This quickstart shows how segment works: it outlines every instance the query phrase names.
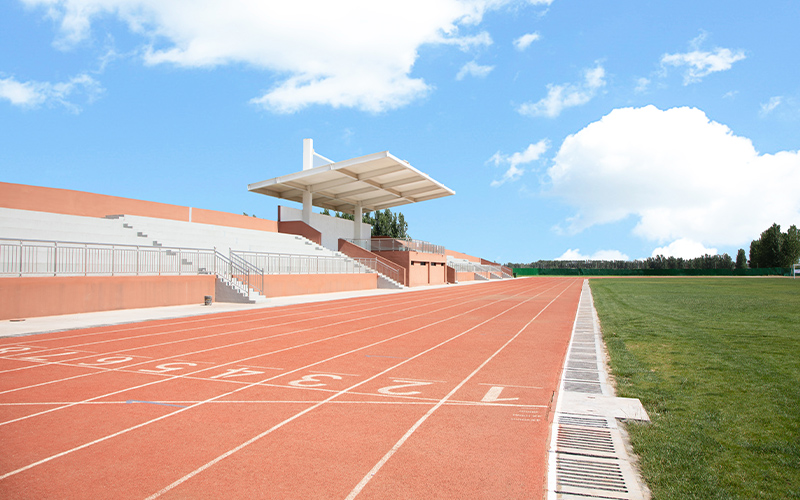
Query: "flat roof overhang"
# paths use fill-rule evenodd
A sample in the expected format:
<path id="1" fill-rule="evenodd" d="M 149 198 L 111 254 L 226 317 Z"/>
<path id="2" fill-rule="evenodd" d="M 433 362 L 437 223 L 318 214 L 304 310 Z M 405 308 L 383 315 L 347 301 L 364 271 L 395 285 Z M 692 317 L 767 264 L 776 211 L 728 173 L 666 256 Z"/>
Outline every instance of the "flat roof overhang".
<path id="1" fill-rule="evenodd" d="M 385 151 L 343 161 L 326 164 L 298 172 L 247 185 L 249 191 L 292 201 L 303 203 L 303 192 L 312 192 L 312 205 L 345 213 L 354 213 L 357 206 L 361 206 L 363 211 L 374 211 L 454 195 L 455 192 L 416 169 L 406 162 Z"/>

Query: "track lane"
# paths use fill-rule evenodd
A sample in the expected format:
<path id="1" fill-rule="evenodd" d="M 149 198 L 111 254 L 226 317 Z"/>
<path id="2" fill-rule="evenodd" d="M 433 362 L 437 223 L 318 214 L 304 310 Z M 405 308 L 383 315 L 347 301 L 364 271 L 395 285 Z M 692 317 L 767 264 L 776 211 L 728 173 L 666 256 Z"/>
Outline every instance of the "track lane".
<path id="1" fill-rule="evenodd" d="M 465 312 L 461 312 L 460 314 L 466 314 Z M 159 419 L 156 420 L 160 420 L 164 417 L 160 417 Z M 447 319 L 449 318 L 444 318 Z M 115 436 L 110 436 L 113 437 Z M 443 319 L 442 321 L 444 321 Z M 141 423 L 140 425 L 142 425 Z M 46 458 L 45 460 L 47 460 Z"/>
<path id="2" fill-rule="evenodd" d="M 217 470 L 224 470 L 226 463 L 238 463 L 241 457 L 253 457 L 267 469 L 283 470 L 288 467 L 292 475 L 302 476 L 310 463 L 282 462 L 286 454 L 262 454 L 261 447 L 279 446 L 286 439 L 277 436 L 298 434 L 326 438 L 325 426 L 340 423 L 334 427 L 349 435 L 358 436 L 375 443 L 371 453 L 363 453 L 350 442 L 346 452 L 363 460 L 351 471 L 347 461 L 326 466 L 336 472 L 334 476 L 346 479 L 336 491 L 348 490 L 373 461 L 371 457 L 391 446 L 405 430 L 440 398 L 440 392 L 420 397 L 381 394 L 376 390 L 396 383 L 388 371 L 384 379 L 376 378 L 377 388 L 358 382 L 345 386 L 346 396 L 330 398 L 340 386 L 334 385 L 355 380 L 388 366 L 410 366 L 408 358 L 448 334 L 441 326 L 448 318 L 442 315 L 442 323 L 421 329 L 417 334 L 393 341 L 365 344 L 364 339 L 375 341 L 384 331 L 365 332 L 358 343 L 355 335 L 334 340 L 328 345 L 314 344 L 316 348 L 306 350 L 299 356 L 317 360 L 314 366 L 304 365 L 291 374 L 282 374 L 271 381 L 264 379 L 248 386 L 248 374 L 243 372 L 233 373 L 238 376 L 227 380 L 192 375 L 172 378 L 168 382 L 129 391 L 132 400 L 149 402 L 126 404 L 109 396 L 100 404 L 83 403 L 84 407 L 106 408 L 111 416 L 121 408 L 124 413 L 135 407 L 142 412 L 165 412 L 156 421 L 70 452 L 21 472 L 0 480 L 0 493 L 8 485 L 24 485 L 42 475 L 61 477 L 62 472 L 84 464 L 102 461 L 104 456 L 132 457 L 142 452 L 159 465 L 155 480 L 130 484 L 125 473 L 120 476 L 120 485 L 127 485 L 113 494 L 114 498 L 142 498 L 142 493 L 156 491 L 182 470 L 194 471 L 219 456 L 219 450 L 236 441 L 240 447 L 244 436 L 257 436 L 277 425 L 281 426 L 189 478 L 164 493 L 170 495 L 193 490 L 200 498 L 205 490 L 198 486 L 217 477 Z M 477 298 L 460 317 L 466 322 L 459 329 L 480 316 L 475 310 L 475 304 L 495 299 L 518 303 L 528 297 L 513 297 L 512 291 L 530 295 L 533 289 L 541 290 L 528 284 L 510 287 L 492 283 L 471 287 L 488 293 L 475 294 Z M 101 484 L 104 474 L 114 473 L 114 464 L 105 464 L 97 469 L 83 470 L 81 484 L 75 484 L 76 491 L 90 491 L 91 485 Z M 214 401 L 206 401 L 190 410 L 167 405 L 203 401 L 202 397 L 186 397 L 200 395 L 217 385 L 226 387 L 231 394 Z M 472 394 L 462 397 L 460 392 L 438 410 L 460 412 L 466 408 L 479 408 Z M 215 430 L 226 423 L 253 422 L 242 426 L 236 440 L 220 439 L 219 445 L 213 445 Z M 428 358 L 432 365 L 445 367 L 444 359 L 457 364 L 465 363 L 469 357 L 459 358 L 469 346 L 457 346 L 457 341 L 451 341 L 452 355 Z M 503 337 L 494 330 L 474 331 L 472 337 L 480 353 Z M 370 440 L 364 430 L 375 424 L 375 414 L 381 422 L 388 416 L 394 430 Z M 235 471 L 217 486 L 228 484 L 236 478 L 245 478 L 248 474 L 243 468 L 240 474 Z M 340 439 L 329 435 L 329 445 L 342 451 Z M 160 448 L 153 443 L 157 436 L 172 437 Z M 298 458 L 309 457 L 309 449 L 298 448 L 294 453 Z M 277 368 L 274 364 L 253 360 L 249 365 Z M 327 382 L 326 387 L 308 387 L 320 381 Z M 109 417 L 110 424 L 128 417 Z M 516 407 L 498 405 L 494 410 L 512 409 Z M 412 386 L 392 391 L 412 390 L 420 386 Z M 347 353 L 344 348 L 357 348 L 358 352 Z M 231 385 L 247 388 L 232 392 Z M 326 362 L 323 357 L 334 353 L 334 358 Z M 41 485 L 39 492 L 47 493 L 47 485 Z M 291 362 L 291 352 L 285 351 L 286 360 Z M 320 375 L 340 375 L 341 380 Z M 240 485 L 242 493 L 250 486 Z M 299 380 L 300 386 L 288 385 Z M 185 422 L 192 422 L 191 429 L 187 428 Z M 194 442 L 205 444 L 193 447 Z M 321 420 L 329 423 L 317 425 Z M 51 398 L 41 402 L 58 400 Z M 148 467 L 143 461 L 141 467 Z"/>

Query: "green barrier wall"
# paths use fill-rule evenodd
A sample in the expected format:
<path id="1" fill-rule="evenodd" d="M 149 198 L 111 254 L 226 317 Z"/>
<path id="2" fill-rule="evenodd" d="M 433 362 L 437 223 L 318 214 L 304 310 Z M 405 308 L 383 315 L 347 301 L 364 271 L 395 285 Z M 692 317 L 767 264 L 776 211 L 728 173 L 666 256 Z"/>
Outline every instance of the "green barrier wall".
<path id="1" fill-rule="evenodd" d="M 552 269 L 530 268 L 513 268 L 514 275 L 518 277 L 523 276 L 637 276 L 791 276 L 791 268 L 764 268 L 739 270 L 719 269 L 584 269 L 580 268 L 574 269 Z"/>

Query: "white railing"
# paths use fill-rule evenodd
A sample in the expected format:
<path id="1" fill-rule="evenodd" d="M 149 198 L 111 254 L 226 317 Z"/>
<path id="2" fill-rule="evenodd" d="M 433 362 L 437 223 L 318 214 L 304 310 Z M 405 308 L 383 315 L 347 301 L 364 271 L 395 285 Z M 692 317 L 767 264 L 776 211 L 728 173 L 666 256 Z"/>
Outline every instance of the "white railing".
<path id="1" fill-rule="evenodd" d="M 173 275 L 214 274 L 217 261 L 214 249 L 197 249 L 104 244 L 39 240 L 16 240 L 0 238 L 0 276 L 78 276 L 101 275 L 115 276 L 120 275 Z"/>
<path id="2" fill-rule="evenodd" d="M 324 256 L 288 254 L 242 251 L 231 251 L 231 258 L 246 262 L 256 270 L 266 275 L 277 274 L 338 274 L 371 273 L 377 259 L 357 259 L 335 256 Z"/>
<path id="3" fill-rule="evenodd" d="M 514 277 L 503 271 L 503 266 L 484 264 L 480 264 L 473 262 L 466 262 L 454 261 L 450 261 L 446 264 L 457 272 L 489 273 L 490 276 L 493 275 L 498 279 Z"/>
<path id="4" fill-rule="evenodd" d="M 374 238 L 370 239 L 347 239 L 347 241 L 367 250 L 372 252 L 389 251 L 411 251 L 443 255 L 445 254 L 445 250 L 444 246 L 433 244 L 422 240 L 386 238 Z"/>
<path id="5" fill-rule="evenodd" d="M 264 274 L 320 274 L 343 273 L 371 273 L 377 266 L 377 259 L 351 259 L 334 256 L 314 256 L 231 251 L 228 258 L 214 249 L 196 249 L 172 247 L 158 247 L 37 240 L 10 239 L 0 238 L 0 276 L 112 276 L 135 275 L 195 275 L 210 274 L 215 275 L 244 295 L 249 297 L 250 289 L 264 292 Z"/>

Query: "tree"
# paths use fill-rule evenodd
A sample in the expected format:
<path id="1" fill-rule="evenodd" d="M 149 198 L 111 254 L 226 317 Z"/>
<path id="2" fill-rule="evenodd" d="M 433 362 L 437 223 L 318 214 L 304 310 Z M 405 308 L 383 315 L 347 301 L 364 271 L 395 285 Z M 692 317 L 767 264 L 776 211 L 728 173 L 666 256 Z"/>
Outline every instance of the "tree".
<path id="1" fill-rule="evenodd" d="M 363 214 L 362 218 L 362 222 L 372 225 L 371 236 L 387 236 L 400 239 L 406 239 L 409 237 L 407 232 L 408 226 L 402 213 L 393 214 L 388 208 L 383 211 L 376 211 L 374 216 L 370 213 Z M 333 216 L 348 220 L 354 220 L 354 215 L 347 213 L 341 213 L 337 211 Z M 331 215 L 327 208 L 320 212 L 324 215 Z"/>
<path id="2" fill-rule="evenodd" d="M 795 264 L 800 260 L 800 232 L 796 226 L 792 225 L 787 232 L 782 234 L 781 255 L 781 267 L 790 267 Z"/>
<path id="3" fill-rule="evenodd" d="M 745 250 L 740 248 L 738 251 L 736 260 L 735 269 L 745 269 L 747 266 L 747 260 L 745 252 Z"/>
<path id="4" fill-rule="evenodd" d="M 786 233 L 781 233 L 779 225 L 774 224 L 769 228 L 762 232 L 758 240 L 752 240 L 750 248 L 750 267 L 790 267 L 800 259 L 800 232 L 793 224 Z"/>

